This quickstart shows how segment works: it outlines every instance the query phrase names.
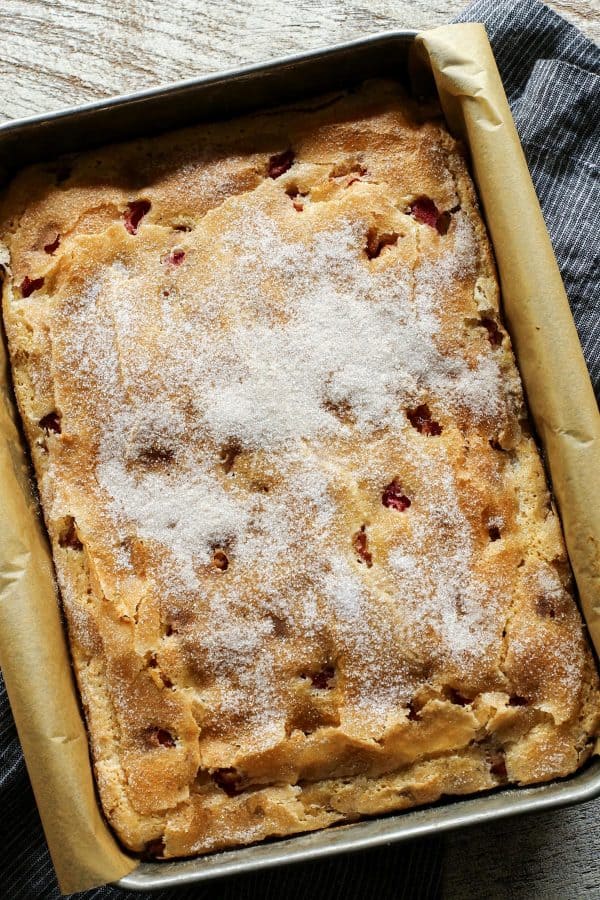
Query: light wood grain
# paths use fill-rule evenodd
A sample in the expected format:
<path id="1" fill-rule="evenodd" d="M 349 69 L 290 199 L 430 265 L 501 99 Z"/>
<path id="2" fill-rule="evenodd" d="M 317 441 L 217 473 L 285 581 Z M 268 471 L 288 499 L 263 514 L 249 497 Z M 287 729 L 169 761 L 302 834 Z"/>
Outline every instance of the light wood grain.
<path id="1" fill-rule="evenodd" d="M 422 28 L 450 21 L 466 4 L 461 0 L 362 0 L 323 3 L 316 0 L 223 0 L 179 0 L 175 3 L 152 0 L 0 0 L 0 121 L 50 110 L 187 77 L 357 37 L 371 32 L 397 28 Z M 600 39 L 599 0 L 555 0 L 551 5 L 595 37 Z"/>
<path id="2" fill-rule="evenodd" d="M 325 3 L 314 0 L 223 0 L 217 3 L 204 0 L 180 0 L 176 3 L 147 0 L 0 0 L 0 121 L 41 112 L 212 71 L 338 42 L 371 32 L 399 28 L 422 28 L 450 21 L 466 4 L 461 0 L 348 0 Z M 572 809 L 490 825 L 445 838 L 444 896 L 453 900 L 526 900 L 600 899 L 600 801 Z M 555 0 L 549 4 L 597 41 L 600 37 L 600 0 Z"/>

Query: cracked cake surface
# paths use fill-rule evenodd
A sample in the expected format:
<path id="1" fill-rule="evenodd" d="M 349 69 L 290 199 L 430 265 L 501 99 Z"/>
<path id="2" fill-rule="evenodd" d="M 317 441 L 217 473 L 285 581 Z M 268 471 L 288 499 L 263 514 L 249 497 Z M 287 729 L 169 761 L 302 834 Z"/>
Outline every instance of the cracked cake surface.
<path id="1" fill-rule="evenodd" d="M 531 784 L 570 774 L 589 756 L 598 726 L 598 679 L 575 601 L 561 530 L 531 430 L 508 334 L 502 324 L 494 263 L 462 151 L 433 108 L 418 106 L 393 82 L 369 82 L 357 90 L 263 114 L 110 147 L 27 169 L 12 181 L 0 206 L 0 236 L 6 247 L 3 310 L 17 401 L 38 479 L 104 813 L 126 848 L 158 858 L 183 856 L 299 832 L 507 784 Z"/>

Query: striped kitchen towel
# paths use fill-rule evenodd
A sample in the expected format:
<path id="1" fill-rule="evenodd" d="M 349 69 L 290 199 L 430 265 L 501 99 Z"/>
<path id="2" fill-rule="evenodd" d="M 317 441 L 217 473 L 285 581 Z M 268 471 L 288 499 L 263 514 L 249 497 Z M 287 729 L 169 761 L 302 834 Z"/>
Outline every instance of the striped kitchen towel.
<path id="1" fill-rule="evenodd" d="M 480 0 L 467 8 L 457 21 L 483 21 L 487 30 L 550 234 L 597 397 L 600 393 L 600 204 L 600 49 L 577 30 L 537 0 Z"/>

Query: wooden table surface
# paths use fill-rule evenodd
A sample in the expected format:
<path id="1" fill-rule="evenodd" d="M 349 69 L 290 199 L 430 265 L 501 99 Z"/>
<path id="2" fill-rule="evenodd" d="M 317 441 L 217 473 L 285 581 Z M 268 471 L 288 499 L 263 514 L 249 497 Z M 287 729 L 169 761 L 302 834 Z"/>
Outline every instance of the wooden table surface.
<path id="1" fill-rule="evenodd" d="M 99 98 L 340 41 L 385 29 L 425 27 L 448 22 L 466 5 L 462 0 L 343 0 L 339 2 L 272 0 L 179 0 L 175 3 L 146 0 L 0 0 L 0 121 L 43 112 Z M 448 836 L 444 841 L 444 897 L 453 900 L 472 898 L 545 900 L 600 899 L 600 800 L 577 807 L 522 819 L 514 819 Z M 600 39 L 600 0 L 555 0 L 548 4 L 596 40 Z"/>

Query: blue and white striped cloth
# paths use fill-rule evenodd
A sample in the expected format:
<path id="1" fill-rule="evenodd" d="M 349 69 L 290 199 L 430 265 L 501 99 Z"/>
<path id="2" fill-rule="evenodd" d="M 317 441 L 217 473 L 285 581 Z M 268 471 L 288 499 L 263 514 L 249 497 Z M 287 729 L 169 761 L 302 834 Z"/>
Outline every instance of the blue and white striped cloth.
<path id="1" fill-rule="evenodd" d="M 596 392 L 600 392 L 600 293 L 598 288 L 600 212 L 600 50 L 579 32 L 537 0 L 479 0 L 461 15 L 459 21 L 480 21 L 486 25 L 559 262 Z M 442 896 L 443 839 L 433 839 L 381 848 L 368 852 L 244 876 L 203 886 L 136 895 L 143 900 L 195 900 L 249 898 L 299 900 L 326 897 L 330 900 L 376 897 L 380 900 L 410 898 L 425 900 Z M 2 873 L 0 892 L 10 900 L 56 900 L 59 895 L 3 686 L 0 693 L 0 846 Z M 135 895 L 105 886 L 77 896 L 91 900 L 128 900 Z"/>

